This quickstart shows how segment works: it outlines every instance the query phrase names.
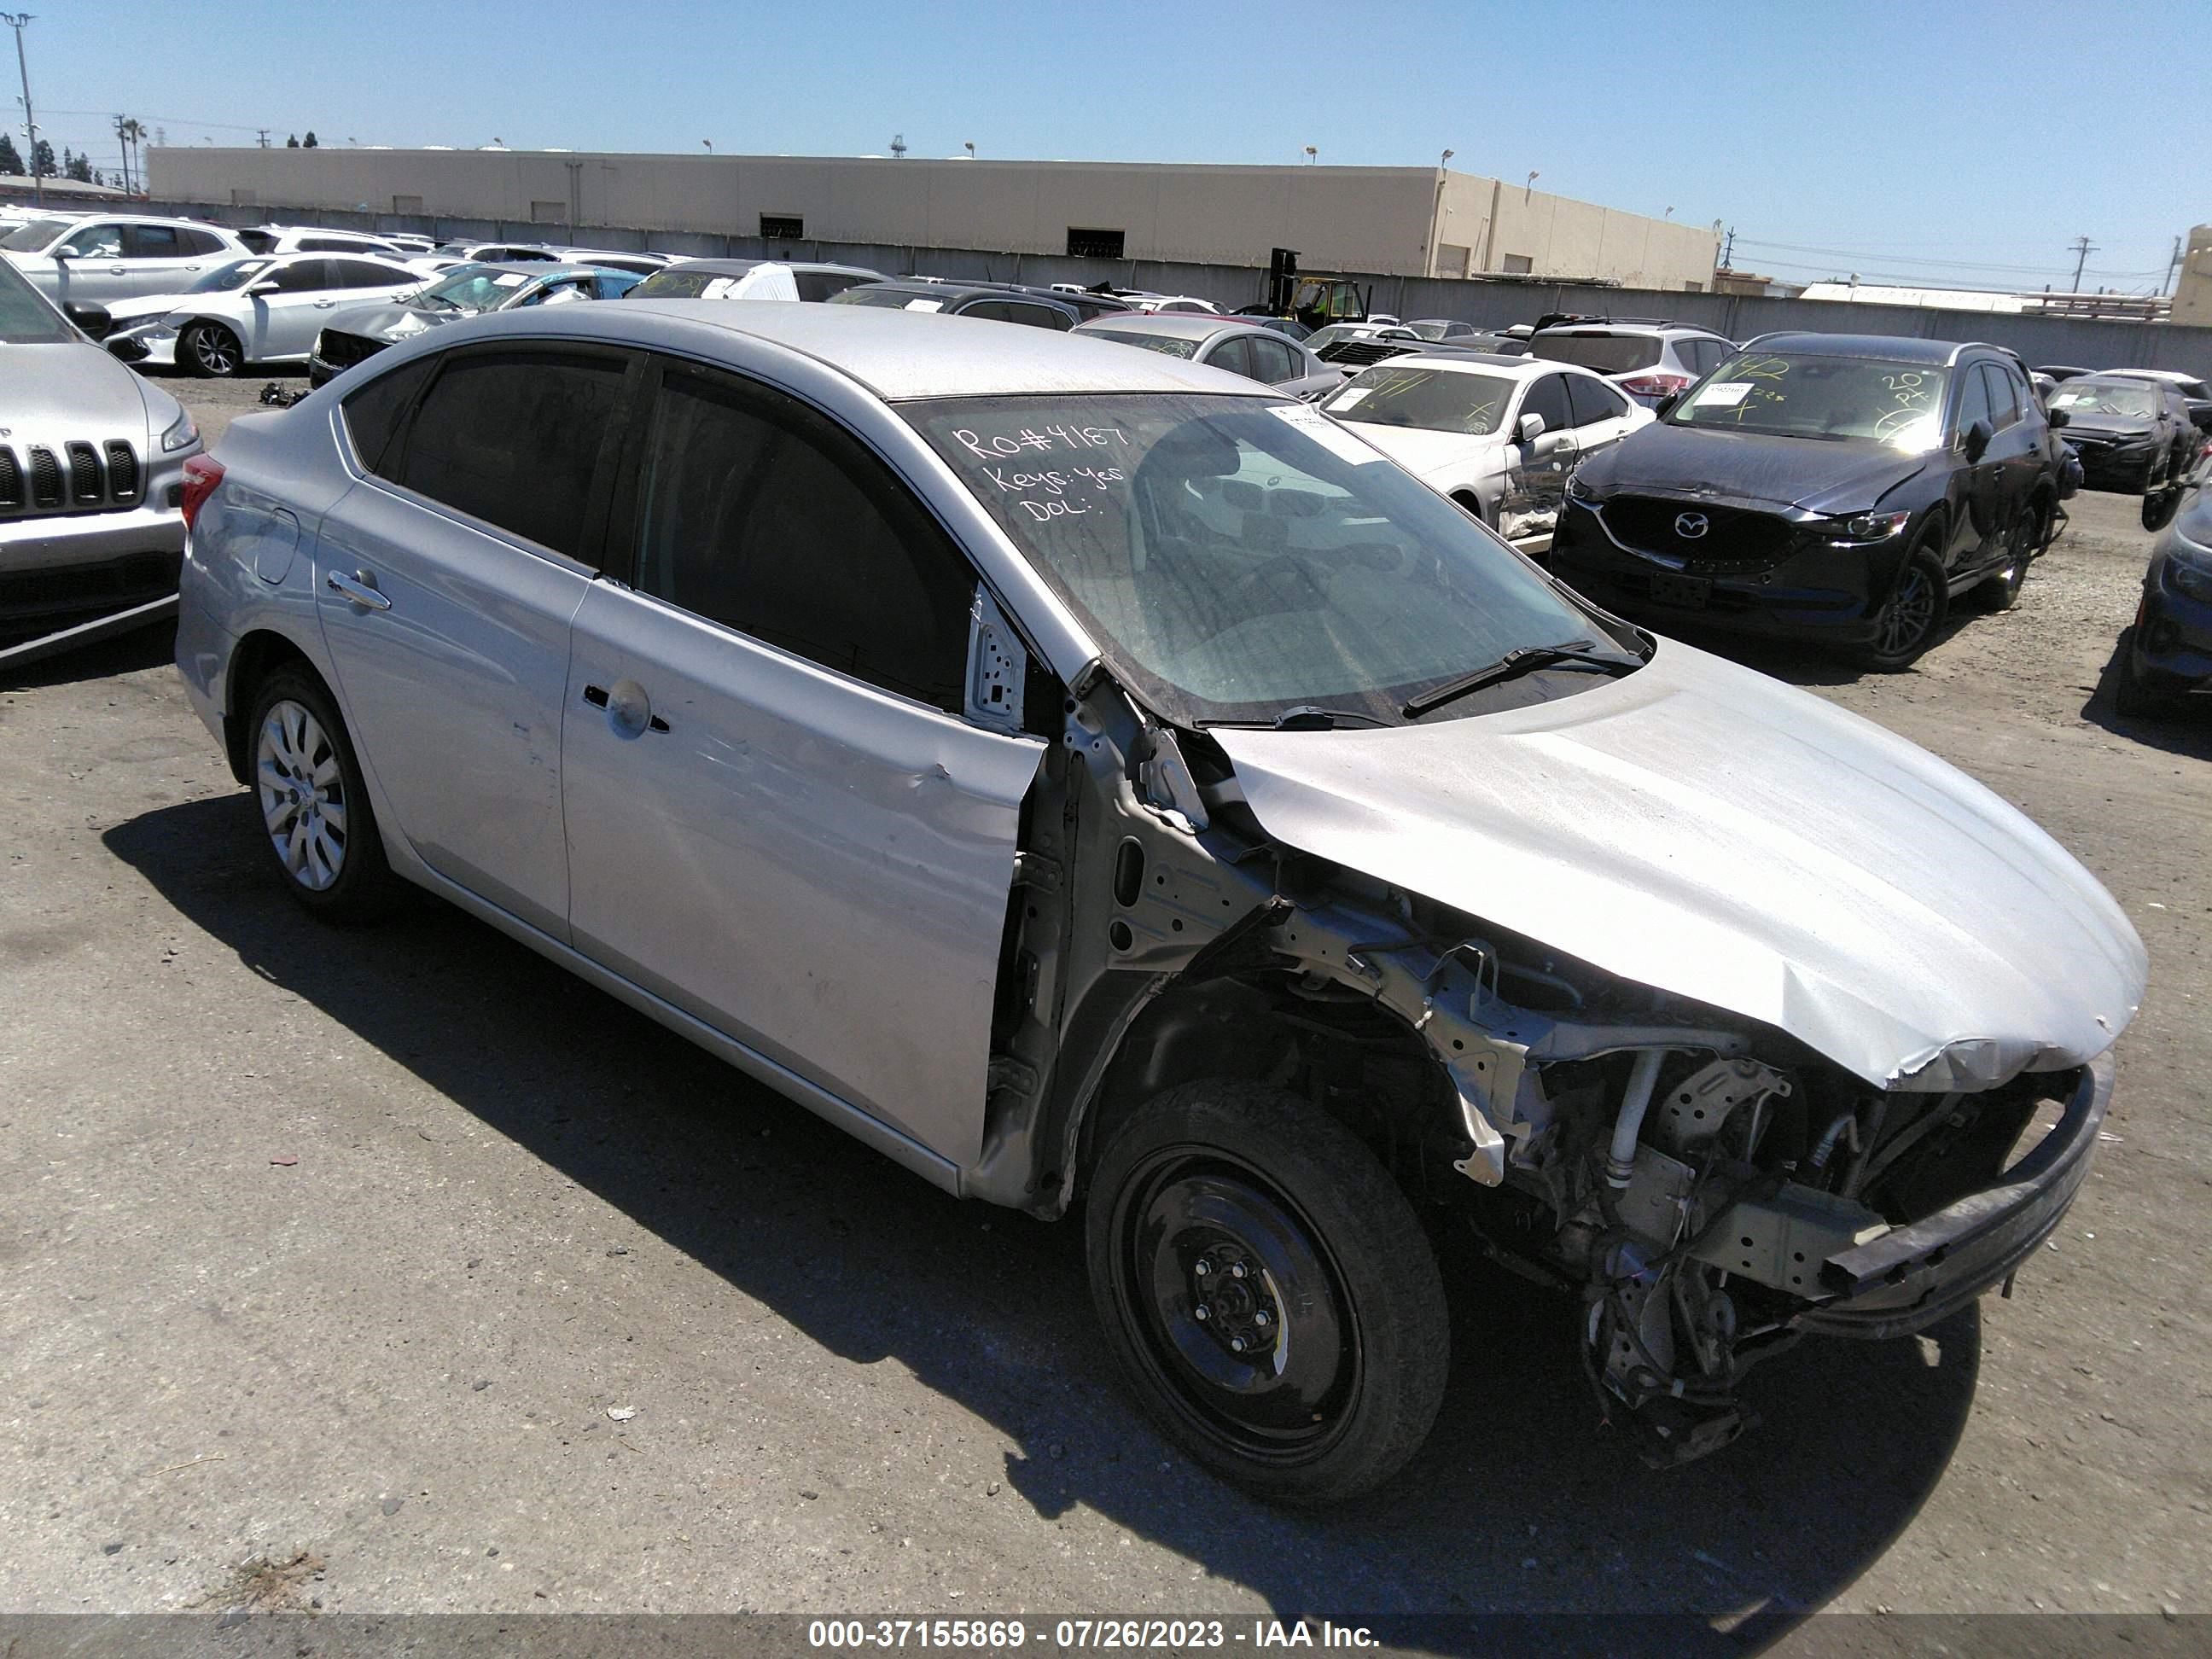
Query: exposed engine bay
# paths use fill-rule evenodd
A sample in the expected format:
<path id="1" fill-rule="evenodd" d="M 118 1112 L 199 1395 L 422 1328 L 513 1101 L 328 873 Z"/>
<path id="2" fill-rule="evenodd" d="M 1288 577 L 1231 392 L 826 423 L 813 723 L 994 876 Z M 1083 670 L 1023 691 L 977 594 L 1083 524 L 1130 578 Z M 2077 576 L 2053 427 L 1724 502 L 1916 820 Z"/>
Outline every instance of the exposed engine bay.
<path id="1" fill-rule="evenodd" d="M 1109 687 L 1069 708 L 1066 733 L 1034 801 L 1001 979 L 1002 1015 L 984 1159 L 966 1190 L 1054 1215 L 1070 1200 L 1086 1141 L 1118 1107 L 1194 1077 L 1247 1076 L 1300 1094 L 1354 1130 L 1437 1230 L 1462 1231 L 1498 1262 L 1557 1290 L 1580 1335 L 1585 1372 L 1605 1417 L 1636 1431 L 1650 1462 L 1684 1462 L 1728 1444 L 1747 1424 L 1737 1390 L 1747 1370 L 1814 1330 L 1880 1338 L 1924 1328 L 1999 1281 L 2053 1227 L 2085 1172 L 2110 1084 L 2110 1062 L 2029 1070 L 1972 1090 L 1876 1085 L 1775 1027 L 1631 980 L 1399 886 L 1280 844 L 1255 822 L 1228 757 L 1203 733 L 1176 733 L 1133 711 Z M 2039 1115 L 2057 1123 L 2039 1146 L 2027 1132 Z"/>

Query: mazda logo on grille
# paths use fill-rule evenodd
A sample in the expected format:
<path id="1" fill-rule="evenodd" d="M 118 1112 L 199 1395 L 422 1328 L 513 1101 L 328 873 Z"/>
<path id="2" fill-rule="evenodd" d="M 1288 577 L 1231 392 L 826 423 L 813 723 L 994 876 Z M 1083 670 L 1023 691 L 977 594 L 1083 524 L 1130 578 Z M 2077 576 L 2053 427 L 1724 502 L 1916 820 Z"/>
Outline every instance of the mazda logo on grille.
<path id="1" fill-rule="evenodd" d="M 1686 512 L 1677 515 L 1674 522 L 1674 532 L 1682 539 L 1696 539 L 1703 538 L 1711 527 L 1706 514 L 1694 512 Z"/>

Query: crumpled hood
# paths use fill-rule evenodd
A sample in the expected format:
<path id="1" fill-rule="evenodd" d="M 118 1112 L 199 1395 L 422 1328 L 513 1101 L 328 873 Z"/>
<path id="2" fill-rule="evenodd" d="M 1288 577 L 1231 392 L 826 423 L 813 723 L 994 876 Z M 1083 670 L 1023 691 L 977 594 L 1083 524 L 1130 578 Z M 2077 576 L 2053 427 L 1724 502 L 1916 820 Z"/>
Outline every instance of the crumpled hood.
<path id="1" fill-rule="evenodd" d="M 1274 839 L 1524 934 L 1607 971 L 1781 1028 L 1869 1084 L 1927 1091 L 1990 1086 L 2020 1072 L 2081 1064 L 2110 1046 L 2136 1012 L 2146 981 L 2146 951 L 2124 914 L 2095 879 L 2044 831 L 1991 792 L 1920 748 L 1821 699 L 1668 640 L 1642 671 L 1547 704 L 1393 730 L 1285 732 L 1213 728 L 1261 826 Z"/>
<path id="2" fill-rule="evenodd" d="M 360 337 L 381 340 L 389 328 L 410 319 L 434 327 L 477 313 L 474 313 L 421 308 L 398 303 L 384 302 L 342 308 L 331 313 L 322 325 Z"/>
<path id="3" fill-rule="evenodd" d="M 1421 478 L 1481 462 L 1494 467 L 1504 442 L 1502 435 L 1478 436 L 1346 420 L 1343 423 L 1364 440 Z"/>
<path id="4" fill-rule="evenodd" d="M 179 294 L 114 301 L 102 304 L 117 331 L 152 321 L 191 304 L 191 298 Z"/>
<path id="5" fill-rule="evenodd" d="M 1686 495 L 1692 487 L 1714 500 L 1850 510 L 1870 509 L 1887 493 L 1923 470 L 1927 457 L 1865 442 L 1827 441 L 1679 427 L 1656 422 L 1632 431 L 1619 444 L 1583 463 L 1581 472 L 1591 487 L 1603 491 L 1656 489 L 1671 495 Z"/>
<path id="6" fill-rule="evenodd" d="M 137 447 L 147 442 L 149 408 L 137 375 L 100 347 L 74 339 L 65 343 L 0 346 L 0 392 L 5 392 L 0 421 L 10 428 L 16 444 L 125 438 Z"/>

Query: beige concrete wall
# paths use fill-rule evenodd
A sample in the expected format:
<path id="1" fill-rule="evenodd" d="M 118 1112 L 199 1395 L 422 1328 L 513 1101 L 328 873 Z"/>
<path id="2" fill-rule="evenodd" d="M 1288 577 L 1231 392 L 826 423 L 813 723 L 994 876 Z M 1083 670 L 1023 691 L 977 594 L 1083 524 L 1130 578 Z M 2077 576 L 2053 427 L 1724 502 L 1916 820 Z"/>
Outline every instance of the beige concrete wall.
<path id="1" fill-rule="evenodd" d="M 398 213 L 397 199 L 419 198 L 426 216 L 531 222 L 533 203 L 575 203 L 577 223 L 753 235 L 763 213 L 802 216 L 809 240 L 1062 254 L 1070 228 L 1123 230 L 1128 258 L 1264 266 L 1273 246 L 1297 248 L 1305 269 L 1430 275 L 1432 222 L 1443 243 L 1468 249 L 1468 272 L 1503 270 L 1505 252 L 1528 255 L 1534 274 L 1678 288 L 1685 277 L 1709 279 L 1714 249 L 1710 234 L 1553 196 L 1499 188 L 1495 180 L 1427 168 L 1211 166 L 486 151 L 200 149 L 151 150 L 150 192 L 159 199 L 228 204 L 244 198 L 270 210 L 332 209 Z"/>
<path id="2" fill-rule="evenodd" d="M 2180 271 L 2177 275 L 2171 313 L 2172 322 L 2198 326 L 2212 326 L 2212 225 L 2200 225 L 2191 229 Z"/>

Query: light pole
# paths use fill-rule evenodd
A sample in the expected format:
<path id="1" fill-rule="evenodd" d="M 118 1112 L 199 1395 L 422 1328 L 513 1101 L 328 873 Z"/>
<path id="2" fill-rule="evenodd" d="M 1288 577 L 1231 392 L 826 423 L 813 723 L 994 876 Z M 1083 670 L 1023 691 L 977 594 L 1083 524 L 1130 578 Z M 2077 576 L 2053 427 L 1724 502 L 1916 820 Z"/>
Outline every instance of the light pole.
<path id="1" fill-rule="evenodd" d="M 29 153 L 27 159 L 33 179 L 34 205 L 43 207 L 43 191 L 38 161 L 39 140 L 27 76 L 27 70 L 21 32 L 34 16 L 27 13 L 0 13 L 0 22 L 4 22 L 15 30 L 22 88 L 22 100 Z"/>
<path id="2" fill-rule="evenodd" d="M 974 140 L 963 141 L 963 148 L 969 159 L 972 160 L 976 158 L 976 147 Z"/>
<path id="3" fill-rule="evenodd" d="M 1314 165 L 1317 161 L 1317 147 L 1310 143 L 1303 147 L 1303 152 L 1306 158 L 1308 165 Z"/>

